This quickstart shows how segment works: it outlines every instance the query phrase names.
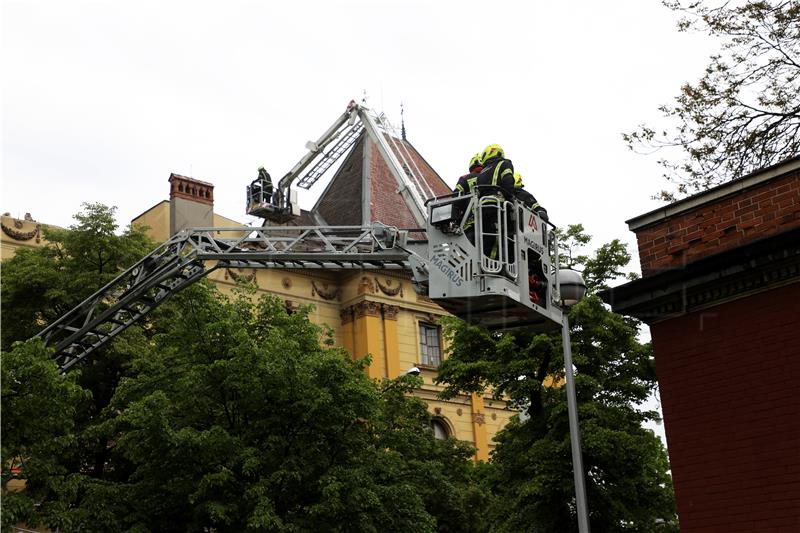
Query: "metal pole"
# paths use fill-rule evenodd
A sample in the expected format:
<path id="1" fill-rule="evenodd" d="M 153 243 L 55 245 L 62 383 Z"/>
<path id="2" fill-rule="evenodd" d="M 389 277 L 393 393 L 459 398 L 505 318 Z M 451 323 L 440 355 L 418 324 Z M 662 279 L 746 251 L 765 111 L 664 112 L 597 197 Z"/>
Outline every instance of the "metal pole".
<path id="1" fill-rule="evenodd" d="M 589 533 L 588 513 L 582 456 L 580 433 L 578 420 L 577 401 L 573 369 L 570 334 L 567 309 L 565 308 L 562 314 L 562 337 L 567 394 L 570 436 L 578 522 L 579 533 Z"/>

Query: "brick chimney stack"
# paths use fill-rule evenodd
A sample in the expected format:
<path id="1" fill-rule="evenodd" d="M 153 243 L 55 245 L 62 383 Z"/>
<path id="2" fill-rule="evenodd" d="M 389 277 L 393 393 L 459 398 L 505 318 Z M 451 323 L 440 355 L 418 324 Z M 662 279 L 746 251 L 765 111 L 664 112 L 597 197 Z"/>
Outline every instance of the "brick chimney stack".
<path id="1" fill-rule="evenodd" d="M 213 227 L 213 184 L 173 173 L 169 177 L 170 187 L 170 236 L 184 229 L 194 227 Z"/>

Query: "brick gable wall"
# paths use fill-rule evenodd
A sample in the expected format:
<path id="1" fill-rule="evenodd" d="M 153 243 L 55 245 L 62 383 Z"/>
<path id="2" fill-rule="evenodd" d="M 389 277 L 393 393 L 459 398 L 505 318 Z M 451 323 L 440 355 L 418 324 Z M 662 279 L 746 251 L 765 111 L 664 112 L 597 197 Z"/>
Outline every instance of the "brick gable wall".
<path id="1" fill-rule="evenodd" d="M 328 189 L 315 208 L 329 225 L 351 225 L 360 226 L 362 222 L 362 166 L 363 146 L 366 141 L 362 138 L 347 157 L 336 174 Z"/>
<path id="2" fill-rule="evenodd" d="M 388 165 L 381 155 L 377 147 L 373 142 L 369 140 L 369 147 L 371 151 L 369 159 L 370 169 L 370 208 L 371 220 L 400 228 L 417 228 L 418 224 L 402 196 L 398 191 L 398 184 Z"/>

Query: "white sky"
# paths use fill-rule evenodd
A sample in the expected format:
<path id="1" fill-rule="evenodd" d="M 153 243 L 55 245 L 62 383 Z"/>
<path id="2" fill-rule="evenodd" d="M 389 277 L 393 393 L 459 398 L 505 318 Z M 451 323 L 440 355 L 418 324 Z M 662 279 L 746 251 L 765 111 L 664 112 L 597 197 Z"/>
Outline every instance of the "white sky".
<path id="1" fill-rule="evenodd" d="M 665 185 L 655 157 L 633 154 L 620 137 L 641 122 L 659 123 L 658 105 L 672 101 L 682 83 L 698 79 L 715 45 L 702 36 L 677 33 L 674 15 L 655 0 L 545 2 L 393 1 L 172 1 L 2 0 L 2 193 L 0 211 L 20 217 L 28 211 L 39 221 L 68 227 L 83 201 L 116 205 L 122 225 L 168 196 L 168 177 L 172 171 L 215 183 L 215 212 L 245 223 L 256 222 L 244 215 L 245 188 L 262 163 L 276 178 L 282 175 L 305 153 L 304 142 L 318 137 L 344 109 L 350 98 L 360 99 L 365 89 L 370 107 L 385 111 L 397 125 L 402 101 L 409 140 L 452 186 L 472 155 L 490 143 L 500 143 L 556 225 L 582 222 L 597 244 L 621 237 L 635 253 L 635 239 L 623 221 L 660 206 L 648 197 Z M 322 182 L 310 191 L 313 197 L 323 190 Z M 314 204 L 305 196 L 304 208 Z"/>
<path id="2" fill-rule="evenodd" d="M 167 197 L 171 171 L 215 183 L 216 212 L 242 222 L 255 222 L 244 215 L 244 191 L 261 163 L 275 176 L 281 176 L 305 153 L 304 142 L 318 137 L 353 99 L 367 91 L 368 103 L 399 124 L 399 102 L 404 102 L 408 138 L 451 185 L 463 173 L 469 157 L 489 143 L 500 143 L 557 225 L 582 222 L 599 243 L 618 237 L 634 242 L 623 221 L 660 205 L 648 197 L 664 185 L 655 156 L 640 156 L 627 150 L 619 135 L 642 122 L 658 122 L 657 105 L 670 101 L 682 82 L 698 78 L 713 47 L 701 36 L 677 33 L 674 15 L 655 0 L 547 2 L 268 2 L 3 0 L 2 196 L 0 210 L 67 227 L 84 200 L 118 206 L 122 224 Z M 321 183 L 310 191 L 315 197 L 323 187 Z"/>

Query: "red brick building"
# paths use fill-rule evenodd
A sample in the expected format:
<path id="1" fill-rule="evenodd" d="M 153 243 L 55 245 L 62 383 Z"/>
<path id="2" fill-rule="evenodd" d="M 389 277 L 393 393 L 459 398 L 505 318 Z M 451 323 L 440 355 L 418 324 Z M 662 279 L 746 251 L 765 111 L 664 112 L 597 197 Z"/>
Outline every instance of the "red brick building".
<path id="1" fill-rule="evenodd" d="M 687 532 L 800 532 L 800 156 L 629 220 L 629 228 L 636 233 L 643 278 L 603 293 L 615 312 L 636 316 L 650 325 L 681 530 Z"/>

